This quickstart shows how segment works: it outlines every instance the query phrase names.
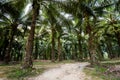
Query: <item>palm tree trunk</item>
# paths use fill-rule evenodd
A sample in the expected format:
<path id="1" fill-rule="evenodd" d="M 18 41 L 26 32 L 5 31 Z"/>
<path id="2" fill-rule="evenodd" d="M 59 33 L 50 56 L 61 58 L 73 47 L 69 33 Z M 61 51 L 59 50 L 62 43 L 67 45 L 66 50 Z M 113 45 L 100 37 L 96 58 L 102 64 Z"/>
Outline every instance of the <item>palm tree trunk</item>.
<path id="1" fill-rule="evenodd" d="M 78 61 L 79 60 L 78 57 L 77 48 L 77 44 L 75 42 L 73 45 L 73 50 L 74 60 Z"/>
<path id="2" fill-rule="evenodd" d="M 89 17 L 87 15 L 86 20 L 87 26 L 86 27 L 86 31 L 89 35 L 88 44 L 88 48 L 90 56 L 90 61 L 91 65 L 95 65 L 99 64 L 98 61 L 96 51 L 95 38 L 93 33 L 92 32 L 93 30 L 89 22 Z"/>
<path id="3" fill-rule="evenodd" d="M 101 47 L 101 45 L 97 43 L 97 48 L 98 52 L 97 50 L 98 54 L 99 60 L 103 60 L 104 59 L 103 54 Z"/>
<path id="4" fill-rule="evenodd" d="M 118 42 L 119 48 L 120 46 L 120 32 L 116 32 L 115 34 Z"/>
<path id="5" fill-rule="evenodd" d="M 115 37 L 116 35 L 117 42 L 119 46 L 120 49 L 120 31 L 117 32 L 116 31 L 115 33 Z M 118 29 L 118 28 L 114 26 L 115 30 L 117 31 Z M 120 57 L 120 53 L 119 52 L 118 57 Z M 120 1 L 120 0 L 119 0 L 119 1 Z"/>
<path id="6" fill-rule="evenodd" d="M 96 51 L 96 47 L 94 42 L 94 38 L 93 35 L 89 35 L 88 46 L 89 51 L 90 55 L 90 61 L 91 59 L 90 63 L 91 61 L 91 65 L 95 65 L 98 64 Z"/>
<path id="7" fill-rule="evenodd" d="M 117 37 L 119 47 L 120 49 L 120 32 L 118 32 L 118 36 Z M 118 57 L 120 57 L 120 53 L 119 52 Z"/>
<path id="8" fill-rule="evenodd" d="M 106 39 L 106 43 L 108 52 L 109 54 L 108 55 L 110 59 L 114 58 L 113 54 L 114 54 L 112 49 L 112 45 L 110 40 L 108 39 Z"/>
<path id="9" fill-rule="evenodd" d="M 5 44 L 0 47 L 1 51 L 0 60 L 3 61 L 4 61 L 6 48 L 8 44 L 9 43 L 7 38 L 6 37 L 8 35 L 4 35 L 5 37 L 4 41 L 3 44 Z"/>
<path id="10" fill-rule="evenodd" d="M 35 48 L 34 59 L 37 59 L 38 57 L 38 53 L 39 41 L 38 37 L 36 37 L 35 42 Z"/>
<path id="11" fill-rule="evenodd" d="M 58 61 L 59 61 L 63 60 L 61 58 L 61 44 L 60 37 L 58 37 Z"/>
<path id="12" fill-rule="evenodd" d="M 3 58 L 2 52 L 2 48 L 0 46 L 0 61 L 2 61 L 2 56 Z"/>
<path id="13" fill-rule="evenodd" d="M 39 3 L 38 5 L 37 0 L 33 0 L 33 14 L 32 19 L 30 32 L 28 38 L 26 45 L 26 51 L 23 64 L 22 67 L 22 68 L 27 69 L 28 68 L 32 68 L 33 64 L 32 58 L 32 54 L 33 50 L 34 42 L 33 43 L 34 39 L 35 27 L 37 17 L 39 13 Z"/>
<path id="14" fill-rule="evenodd" d="M 51 31 L 52 29 L 52 55 L 51 53 L 52 62 L 56 61 L 55 60 L 55 37 L 54 39 L 55 35 L 55 29 L 52 27 Z"/>
<path id="15" fill-rule="evenodd" d="M 83 60 L 83 56 L 82 47 L 81 41 L 81 37 L 78 33 L 77 39 L 78 37 L 78 44 L 79 52 L 80 60 Z"/>
<path id="16" fill-rule="evenodd" d="M 16 34 L 18 24 L 16 23 L 14 23 L 10 26 L 12 27 L 11 34 L 8 45 L 7 45 L 5 53 L 4 61 L 7 65 L 9 63 L 11 59 L 10 60 L 11 55 L 10 52 L 11 54 L 12 45 L 12 41 L 13 43 L 15 32 Z"/>

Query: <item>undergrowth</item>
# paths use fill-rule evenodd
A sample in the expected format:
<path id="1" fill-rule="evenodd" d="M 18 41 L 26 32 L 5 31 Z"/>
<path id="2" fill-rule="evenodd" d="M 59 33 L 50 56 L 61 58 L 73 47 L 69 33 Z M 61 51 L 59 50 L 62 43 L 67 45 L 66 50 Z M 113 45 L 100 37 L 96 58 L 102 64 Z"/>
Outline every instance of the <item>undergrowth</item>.
<path id="1" fill-rule="evenodd" d="M 14 69 L 6 73 L 7 75 L 7 78 L 13 80 L 23 80 L 28 77 L 32 77 L 37 75 L 43 72 L 45 70 L 41 68 L 42 69 L 21 69 L 17 68 L 15 69 Z M 7 73 L 8 73 L 9 74 L 7 74 Z"/>
<path id="2" fill-rule="evenodd" d="M 115 73 L 107 73 L 108 70 L 111 66 L 120 65 L 120 62 L 114 62 L 116 63 L 112 62 L 114 63 L 110 63 L 106 62 L 108 63 L 102 63 L 101 65 L 92 67 L 88 67 L 84 69 L 84 72 L 88 75 L 95 77 L 98 77 L 102 79 L 103 80 L 120 80 L 120 77 L 116 76 Z M 98 80 L 99 80 L 99 79 L 98 78 Z"/>

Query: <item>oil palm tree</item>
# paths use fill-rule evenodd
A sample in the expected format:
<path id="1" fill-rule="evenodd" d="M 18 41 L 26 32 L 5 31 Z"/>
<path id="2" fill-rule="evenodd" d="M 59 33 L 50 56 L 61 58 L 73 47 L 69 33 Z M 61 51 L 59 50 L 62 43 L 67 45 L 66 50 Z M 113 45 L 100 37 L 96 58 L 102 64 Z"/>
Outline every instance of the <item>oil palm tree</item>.
<path id="1" fill-rule="evenodd" d="M 33 0 L 32 5 L 32 13 L 33 11 L 32 15 L 31 26 L 30 32 L 28 36 L 28 39 L 26 45 L 26 50 L 24 60 L 22 67 L 23 69 L 32 68 L 33 64 L 32 57 L 33 47 L 34 43 L 33 45 L 34 38 L 35 28 L 36 24 L 36 20 L 39 14 L 40 5 L 39 5 L 37 0 Z"/>
<path id="2" fill-rule="evenodd" d="M 59 45 L 58 52 L 58 56 L 60 59 L 60 52 L 61 54 L 60 47 L 60 43 L 61 45 L 60 40 L 60 39 L 62 35 L 63 30 L 62 27 L 70 27 L 71 25 L 72 24 L 70 19 L 65 18 L 65 16 L 61 14 L 61 13 L 58 8 L 57 10 L 54 5 L 53 7 L 53 4 L 49 4 L 48 6 L 44 8 L 44 12 L 43 15 L 46 16 L 45 18 L 47 21 L 49 27 L 51 31 L 51 40 L 50 38 L 52 46 L 51 49 L 51 58 L 54 63 L 55 59 L 55 41 L 57 37 L 58 43 L 58 47 Z"/>
<path id="3" fill-rule="evenodd" d="M 87 24 L 86 29 L 88 30 L 89 38 L 88 42 L 89 40 L 88 44 L 90 45 L 94 45 L 90 43 L 94 42 L 93 41 L 89 41 L 93 39 L 92 35 L 93 36 L 92 34 L 91 36 L 92 31 L 91 26 L 89 24 L 89 19 L 92 15 L 94 19 L 95 18 L 96 18 L 94 11 L 92 8 L 93 5 L 90 5 L 94 3 L 95 5 L 95 2 L 91 0 L 92 1 L 84 0 L 86 1 L 79 0 L 77 1 L 66 1 L 66 4 L 65 4 L 60 7 L 64 7 L 63 8 L 66 12 L 71 14 L 76 18 L 78 19 L 77 27 L 81 27 L 81 25 L 84 18 L 85 23 Z M 93 53 L 94 48 L 91 48 L 89 45 L 89 49 L 90 55 L 94 54 Z M 90 63 L 94 63 L 93 60 L 93 58 L 96 56 L 92 57 L 91 56 L 91 61 L 93 61 Z M 70 9 L 65 8 L 68 7 L 68 5 Z M 80 28 L 77 30 L 82 30 Z M 80 45 L 82 44 L 79 44 L 80 48 L 81 46 Z M 94 61 L 96 61 L 95 59 Z M 88 21 L 85 21 L 86 20 Z M 81 49 L 80 50 L 81 52 Z"/>
<path id="4" fill-rule="evenodd" d="M 119 4 L 119 0 L 113 0 L 115 1 L 111 0 L 108 0 L 110 1 L 106 0 L 106 1 L 98 1 L 98 5 L 99 5 L 101 6 L 97 6 L 95 10 L 97 15 L 98 18 L 99 16 L 98 21 L 97 24 L 98 24 L 96 28 L 94 29 L 98 31 L 96 34 L 98 33 L 99 35 L 104 34 L 101 36 L 106 36 L 108 39 L 105 40 L 109 42 L 104 42 L 108 44 L 106 45 L 110 47 L 107 47 L 107 49 L 110 54 L 108 54 L 112 56 L 109 58 L 113 58 L 112 54 L 113 52 L 112 51 L 112 47 L 113 47 L 110 42 L 109 39 L 110 39 L 111 41 L 110 36 L 115 37 L 116 37 L 118 45 L 119 45 L 119 30 L 118 26 L 119 20 L 118 18 L 119 14 L 119 8 L 118 10 Z M 99 33 L 99 32 L 104 32 L 100 34 Z M 100 21 L 99 19 L 100 17 L 101 19 Z M 99 38 L 101 38 L 100 36 Z M 115 39 L 114 37 L 113 39 Z"/>
<path id="5" fill-rule="evenodd" d="M 5 54 L 5 59 L 4 57 L 5 61 L 4 59 L 5 63 L 8 63 L 10 60 L 10 56 L 12 45 L 12 43 L 14 39 L 15 33 L 16 35 L 17 27 L 22 20 L 22 17 L 21 17 L 23 10 L 25 6 L 25 1 L 21 0 L 16 0 L 18 1 L 14 2 L 11 0 L 12 1 L 8 1 L 0 2 L 0 4 L 1 8 L 0 6 L 1 14 L 1 21 L 2 19 L 1 23 L 4 23 L 4 26 L 10 27 L 8 26 L 12 27 L 10 29 L 10 33 L 8 41 L 8 43 L 5 48 L 4 51 L 6 52 L 2 54 Z M 22 5 L 21 3 L 18 7 L 19 2 L 22 3 Z M 7 26 L 6 24 L 7 22 Z"/>
<path id="6" fill-rule="evenodd" d="M 45 12 L 42 10 L 46 9 L 51 17 L 49 18 L 51 26 L 53 27 L 51 27 L 52 29 L 51 28 L 53 36 L 52 41 L 52 48 L 53 46 L 52 50 L 52 54 L 53 52 L 52 57 L 52 61 L 54 61 L 54 45 L 55 43 L 54 42 L 55 28 L 54 29 L 55 25 L 54 23 L 56 22 L 53 16 L 52 17 L 53 13 L 51 15 L 51 10 L 48 8 L 51 8 L 51 5 L 49 4 L 53 3 L 51 2 L 58 3 L 56 1 L 54 2 L 54 0 L 49 1 L 39 0 L 33 0 L 32 5 L 32 13 L 33 11 L 31 26 L 30 35 L 29 33 L 28 39 L 26 45 L 26 51 L 23 64 L 23 68 L 31 68 L 32 66 L 32 58 L 33 46 L 34 44 L 33 43 L 35 30 L 35 26 L 37 18 L 39 14 L 39 11 Z"/>

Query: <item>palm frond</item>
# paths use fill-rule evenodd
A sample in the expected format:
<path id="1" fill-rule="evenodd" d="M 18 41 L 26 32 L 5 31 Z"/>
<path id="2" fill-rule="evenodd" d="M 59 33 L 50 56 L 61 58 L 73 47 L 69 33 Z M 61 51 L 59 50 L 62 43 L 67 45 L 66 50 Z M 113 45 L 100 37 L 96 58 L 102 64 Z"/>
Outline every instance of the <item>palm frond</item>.
<path id="1" fill-rule="evenodd" d="M 11 23 L 11 20 L 7 18 L 4 14 L 0 13 L 0 19 L 3 21 L 9 23 L 7 24 Z"/>
<path id="2" fill-rule="evenodd" d="M 118 0 L 115 5 L 115 11 L 118 11 L 120 14 L 120 0 Z"/>

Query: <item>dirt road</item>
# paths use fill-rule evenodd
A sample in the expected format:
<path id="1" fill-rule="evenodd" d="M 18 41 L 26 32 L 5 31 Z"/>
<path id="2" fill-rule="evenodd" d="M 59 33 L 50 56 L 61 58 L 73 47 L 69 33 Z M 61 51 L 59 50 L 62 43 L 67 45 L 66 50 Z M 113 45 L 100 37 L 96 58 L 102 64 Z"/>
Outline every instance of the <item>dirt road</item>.
<path id="1" fill-rule="evenodd" d="M 42 74 L 33 79 L 28 79 L 31 80 L 92 80 L 90 76 L 86 76 L 84 72 L 83 71 L 84 67 L 90 64 L 86 62 L 83 63 L 70 63 L 64 64 L 57 68 L 51 69 L 50 69 L 46 71 Z"/>

